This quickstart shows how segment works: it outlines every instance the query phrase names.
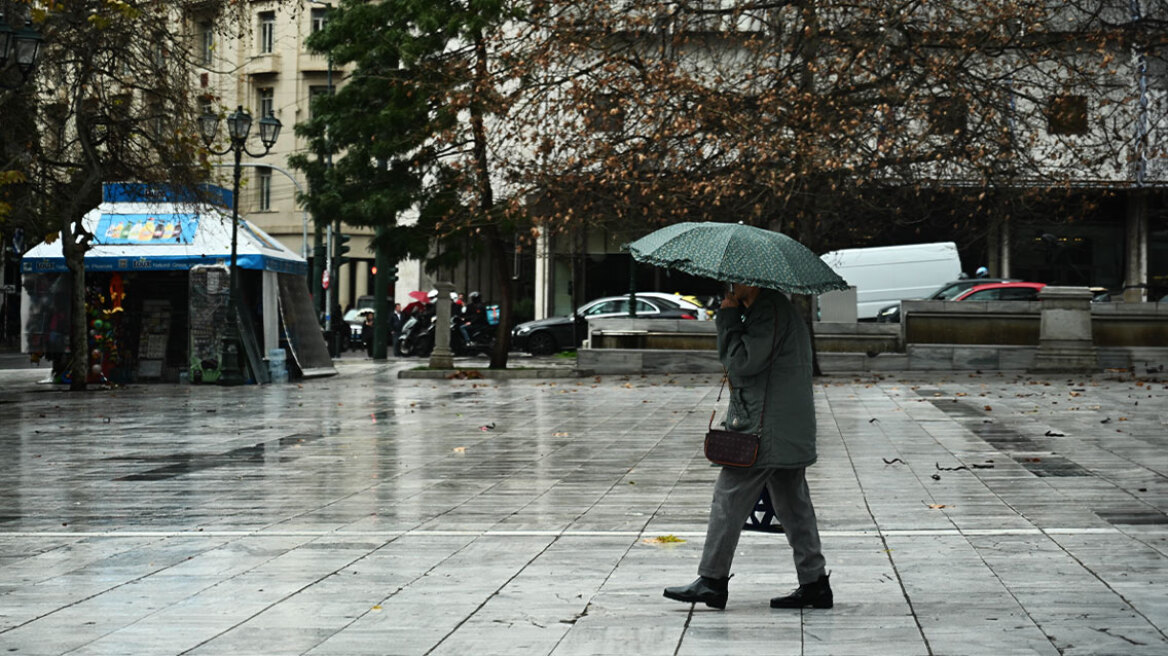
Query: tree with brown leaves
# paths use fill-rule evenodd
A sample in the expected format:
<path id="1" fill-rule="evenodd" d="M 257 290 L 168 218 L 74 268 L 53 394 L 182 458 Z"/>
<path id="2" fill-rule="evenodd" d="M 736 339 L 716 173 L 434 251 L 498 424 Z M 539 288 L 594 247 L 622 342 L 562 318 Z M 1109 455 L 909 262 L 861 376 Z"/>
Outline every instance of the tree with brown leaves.
<path id="1" fill-rule="evenodd" d="M 911 2 L 805 0 L 564 2 L 545 0 L 532 5 L 531 30 L 556 37 L 528 41 L 527 61 L 544 93 L 527 105 L 527 150 L 536 156 L 512 160 L 511 179 L 541 201 L 543 227 L 553 232 L 586 222 L 642 229 L 682 220 L 734 220 L 781 230 L 821 251 L 874 239 L 894 228 L 927 222 L 973 238 L 1041 199 L 1048 204 L 1083 184 L 1111 187 L 1134 185 L 1149 114 L 1140 110 L 1138 59 L 1163 44 L 1166 5 L 1112 1 L 1052 3 L 1044 0 Z"/>
<path id="2" fill-rule="evenodd" d="M 71 389 L 85 390 L 88 371 L 86 292 L 84 257 L 94 236 L 82 225 L 82 217 L 99 203 L 103 182 L 131 181 L 192 190 L 209 175 L 194 120 L 197 115 L 193 60 L 189 53 L 195 41 L 183 31 L 188 11 L 215 12 L 231 3 L 196 0 L 58 0 L 31 4 L 31 18 L 45 37 L 36 83 L 35 122 L 40 138 L 30 141 L 26 174 L 35 195 L 35 212 L 40 221 L 40 234 L 54 240 L 59 232 L 72 280 L 70 347 L 72 353 Z"/>

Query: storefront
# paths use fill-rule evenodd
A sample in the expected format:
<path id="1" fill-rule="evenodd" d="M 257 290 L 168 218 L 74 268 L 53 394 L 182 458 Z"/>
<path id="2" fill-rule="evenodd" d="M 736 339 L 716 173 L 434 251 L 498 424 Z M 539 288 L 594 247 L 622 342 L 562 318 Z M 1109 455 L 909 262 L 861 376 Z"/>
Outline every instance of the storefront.
<path id="1" fill-rule="evenodd" d="M 232 235 L 229 192 L 213 187 L 214 203 L 185 202 L 174 195 L 138 184 L 105 184 L 102 203 L 82 220 L 94 237 L 86 257 L 86 307 L 92 382 L 170 381 L 216 382 L 222 370 L 231 285 L 229 271 Z M 240 339 L 249 381 L 270 382 L 268 360 L 285 353 L 292 375 L 309 377 L 335 374 L 308 295 L 305 260 L 241 217 L 236 240 L 240 317 Z M 59 240 L 34 247 L 22 259 L 22 351 L 53 359 L 56 378 L 66 383 L 72 275 L 68 271 Z"/>

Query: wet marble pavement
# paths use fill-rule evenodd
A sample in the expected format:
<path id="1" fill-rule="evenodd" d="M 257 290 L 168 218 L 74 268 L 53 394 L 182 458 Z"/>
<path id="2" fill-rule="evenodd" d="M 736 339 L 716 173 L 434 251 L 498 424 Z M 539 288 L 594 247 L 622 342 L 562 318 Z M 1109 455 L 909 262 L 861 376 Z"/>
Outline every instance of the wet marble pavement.
<path id="1" fill-rule="evenodd" d="M 337 378 L 294 384 L 235 388 L 147 385 L 70 395 L 35 383 L 43 371 L 0 371 L 0 654 L 247 654 L 378 655 L 449 654 L 891 654 L 1168 654 L 1168 382 L 1117 376 L 1062 378 L 968 374 L 820 379 L 817 390 L 821 462 L 808 471 L 837 602 L 832 610 L 775 611 L 767 600 L 795 586 L 789 550 L 780 535 L 744 533 L 725 612 L 667 601 L 660 589 L 694 578 L 715 471 L 701 458 L 700 441 L 717 389 L 715 377 L 692 375 L 541 380 L 398 380 L 395 371 L 408 364 L 346 360 Z"/>

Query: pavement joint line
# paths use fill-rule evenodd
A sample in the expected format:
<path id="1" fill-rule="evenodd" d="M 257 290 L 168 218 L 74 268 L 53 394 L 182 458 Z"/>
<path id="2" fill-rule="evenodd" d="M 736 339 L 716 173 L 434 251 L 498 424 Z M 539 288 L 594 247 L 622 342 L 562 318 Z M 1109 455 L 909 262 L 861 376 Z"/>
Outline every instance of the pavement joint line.
<path id="1" fill-rule="evenodd" d="M 650 538 L 666 535 L 688 538 L 704 538 L 705 531 L 594 531 L 518 530 L 482 531 L 460 530 L 358 531 L 322 531 L 123 531 L 63 532 L 58 531 L 36 532 L 0 532 L 0 539 L 65 538 L 158 538 L 301 537 L 314 538 L 333 537 L 386 539 L 407 536 L 430 537 L 585 537 L 607 538 L 611 537 Z M 1121 529 L 1113 528 L 1067 528 L 968 529 L 951 528 L 941 529 L 905 529 L 820 531 L 821 536 L 831 538 L 867 538 L 882 535 L 900 537 L 955 536 L 1092 535 L 1109 535 L 1122 533 Z M 776 534 L 754 531 L 743 531 L 742 537 L 748 539 L 769 537 Z M 1150 531 L 1157 534 L 1168 533 L 1168 529 Z"/>

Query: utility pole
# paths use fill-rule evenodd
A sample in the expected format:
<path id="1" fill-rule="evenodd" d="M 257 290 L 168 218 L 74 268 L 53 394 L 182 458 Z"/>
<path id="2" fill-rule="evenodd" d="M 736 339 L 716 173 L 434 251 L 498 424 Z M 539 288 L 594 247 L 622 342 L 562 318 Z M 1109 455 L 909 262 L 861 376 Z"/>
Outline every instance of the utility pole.
<path id="1" fill-rule="evenodd" d="M 332 333 L 335 353 L 341 354 L 342 330 L 349 330 L 341 314 L 341 308 L 339 296 L 340 275 L 341 267 L 348 263 L 350 259 L 347 255 L 349 248 L 348 244 L 350 237 L 342 233 L 342 224 L 340 219 L 335 219 L 332 226 L 332 242 L 334 246 L 334 253 L 330 262 L 330 278 L 332 282 L 330 286 L 330 317 L 334 315 L 332 323 Z"/>
<path id="2" fill-rule="evenodd" d="M 313 252 L 313 298 L 318 317 L 323 318 L 323 327 L 333 346 L 334 357 L 339 356 L 339 338 L 333 335 L 333 315 L 336 293 L 335 289 L 339 283 L 333 263 L 333 224 L 326 219 L 322 224 L 322 217 L 314 217 L 315 222 Z M 333 59 L 331 51 L 327 53 L 326 91 L 330 96 L 334 95 L 333 70 Z M 326 127 L 326 147 L 325 160 L 326 168 L 330 175 L 333 168 L 332 150 Z M 325 9 L 325 22 L 327 23 L 332 4 L 318 0 L 308 0 L 312 4 L 322 5 Z M 337 224 L 339 230 L 339 220 Z"/>
<path id="3" fill-rule="evenodd" d="M 396 266 L 391 273 L 389 257 L 382 242 L 387 231 L 385 227 L 378 227 L 375 240 L 377 244 L 376 250 L 374 284 L 374 310 L 375 314 L 373 360 L 386 360 L 389 332 L 390 301 L 387 296 L 389 286 L 391 282 L 391 274 L 396 272 Z"/>

